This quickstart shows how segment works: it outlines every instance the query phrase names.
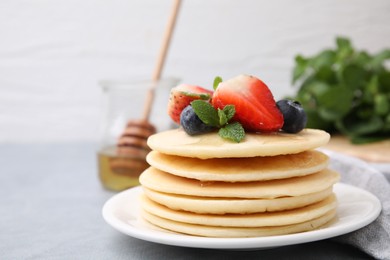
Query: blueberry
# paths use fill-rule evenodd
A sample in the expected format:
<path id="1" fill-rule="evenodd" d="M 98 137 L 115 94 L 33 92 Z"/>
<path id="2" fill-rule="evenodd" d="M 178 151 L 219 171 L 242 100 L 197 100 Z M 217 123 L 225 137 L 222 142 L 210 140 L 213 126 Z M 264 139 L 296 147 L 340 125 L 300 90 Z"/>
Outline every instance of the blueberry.
<path id="1" fill-rule="evenodd" d="M 276 103 L 276 104 L 279 109 L 283 115 L 284 119 L 284 123 L 282 129 L 284 131 L 290 133 L 296 133 L 300 131 L 305 128 L 307 121 L 307 116 L 304 110 L 299 102 L 290 100 L 281 100 Z"/>
<path id="2" fill-rule="evenodd" d="M 191 135 L 195 135 L 209 132 L 215 129 L 214 128 L 214 127 L 206 125 L 206 124 L 202 122 L 195 112 L 191 105 L 189 105 L 185 108 L 184 108 L 180 116 L 180 123 L 183 128 L 187 134 Z"/>

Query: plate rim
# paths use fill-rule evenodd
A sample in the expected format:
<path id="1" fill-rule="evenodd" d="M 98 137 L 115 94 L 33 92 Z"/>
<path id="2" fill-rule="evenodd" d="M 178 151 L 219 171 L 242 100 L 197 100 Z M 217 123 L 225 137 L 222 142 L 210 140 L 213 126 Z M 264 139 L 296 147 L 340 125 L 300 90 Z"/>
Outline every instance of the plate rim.
<path id="1" fill-rule="evenodd" d="M 361 228 L 371 223 L 379 216 L 382 207 L 378 198 L 371 193 L 363 189 L 344 183 L 336 183 L 334 187 L 334 192 L 338 197 L 338 190 L 343 189 L 349 192 L 362 194 L 373 205 L 373 210 L 357 221 L 350 223 L 345 223 L 341 226 L 330 226 L 320 229 L 299 233 L 275 236 L 263 237 L 237 238 L 218 238 L 194 236 L 176 233 L 171 233 L 154 230 L 150 233 L 138 227 L 125 223 L 114 214 L 115 204 L 124 197 L 131 196 L 138 196 L 142 191 L 142 187 L 138 186 L 131 188 L 116 194 L 106 201 L 102 209 L 102 214 L 105 221 L 115 229 L 122 233 L 135 238 L 151 242 L 168 245 L 196 248 L 221 249 L 261 249 L 312 242 L 337 236 L 352 232 Z M 139 213 L 136 218 L 140 218 Z M 136 203 L 135 207 L 140 205 Z"/>

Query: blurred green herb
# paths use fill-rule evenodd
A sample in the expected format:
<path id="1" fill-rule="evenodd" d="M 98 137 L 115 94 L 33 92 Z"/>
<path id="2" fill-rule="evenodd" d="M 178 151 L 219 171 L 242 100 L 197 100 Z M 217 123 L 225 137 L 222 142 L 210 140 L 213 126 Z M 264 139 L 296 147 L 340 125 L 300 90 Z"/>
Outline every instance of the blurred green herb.
<path id="1" fill-rule="evenodd" d="M 349 137 L 353 143 L 365 143 L 390 138 L 390 72 L 384 63 L 390 60 L 390 48 L 373 55 L 365 51 L 358 51 L 352 45 L 350 40 L 339 36 L 336 40 L 336 49 L 326 49 L 311 57 L 296 56 L 292 80 L 294 85 L 299 87 L 295 99 L 301 103 L 307 113 L 308 119 L 307 127 L 323 129 L 332 133 L 341 133 Z"/>

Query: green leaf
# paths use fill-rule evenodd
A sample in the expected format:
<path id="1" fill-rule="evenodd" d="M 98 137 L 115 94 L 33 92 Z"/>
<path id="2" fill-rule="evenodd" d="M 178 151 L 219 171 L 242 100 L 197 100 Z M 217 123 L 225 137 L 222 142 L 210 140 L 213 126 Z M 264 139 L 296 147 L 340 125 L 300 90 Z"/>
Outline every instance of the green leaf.
<path id="1" fill-rule="evenodd" d="M 228 122 L 232 119 L 235 114 L 236 111 L 234 105 L 228 105 L 223 108 L 223 111 L 226 116 L 227 120 L 227 122 Z"/>
<path id="2" fill-rule="evenodd" d="M 328 90 L 331 86 L 326 82 L 319 81 L 315 80 L 309 80 L 303 85 L 302 86 L 301 90 L 299 90 L 298 94 L 301 93 L 308 93 L 313 96 L 315 97 L 320 96 Z"/>
<path id="3" fill-rule="evenodd" d="M 332 66 L 336 60 L 335 61 L 336 56 L 335 52 L 332 50 L 325 50 L 321 52 L 316 56 L 309 61 L 310 65 L 316 70 L 319 70 L 320 68 L 325 66 L 328 67 Z"/>
<path id="4" fill-rule="evenodd" d="M 372 57 L 365 51 L 359 51 L 355 56 L 355 60 L 356 64 L 357 64 L 363 67 L 368 66 L 366 65 L 371 63 L 371 61 Z"/>
<path id="5" fill-rule="evenodd" d="M 216 90 L 220 82 L 221 83 L 223 81 L 221 77 L 220 76 L 216 76 L 218 77 L 215 77 L 213 84 L 213 89 Z"/>
<path id="6" fill-rule="evenodd" d="M 351 64 L 344 67 L 341 74 L 342 76 L 343 83 L 348 87 L 353 90 L 361 88 L 361 86 L 365 84 L 366 78 L 366 72 L 364 68 L 355 64 Z"/>
<path id="7" fill-rule="evenodd" d="M 296 99 L 303 105 L 305 109 L 318 109 L 318 98 L 322 96 L 331 86 L 326 83 L 314 80 L 309 80 L 311 81 L 307 81 L 307 83 L 303 85 L 297 94 L 297 98 Z"/>
<path id="8" fill-rule="evenodd" d="M 308 63 L 307 60 L 300 55 L 297 55 L 295 58 L 295 62 L 296 62 L 295 66 L 293 70 L 293 76 L 292 83 L 295 84 L 295 82 L 299 79 L 303 77 L 308 67 Z"/>
<path id="9" fill-rule="evenodd" d="M 238 143 L 244 139 L 245 137 L 245 133 L 244 129 L 240 123 L 236 122 L 235 122 L 231 124 L 227 124 L 225 127 L 221 128 L 220 129 L 218 133 L 220 137 L 231 140 Z"/>
<path id="10" fill-rule="evenodd" d="M 378 79 L 379 87 L 380 91 L 388 93 L 390 93 L 390 71 L 383 71 L 378 74 Z"/>
<path id="11" fill-rule="evenodd" d="M 352 105 L 353 97 L 353 93 L 348 88 L 341 86 L 334 86 L 325 91 L 322 95 L 318 97 L 319 113 L 321 117 L 328 121 L 333 120 L 337 120 L 341 118 L 348 113 Z"/>
<path id="12" fill-rule="evenodd" d="M 216 127 L 219 126 L 219 118 L 217 110 L 208 102 L 200 100 L 196 100 L 191 102 L 191 106 L 193 107 L 194 111 L 201 121 L 207 125 Z"/>
<path id="13" fill-rule="evenodd" d="M 228 120 L 225 113 L 224 112 L 224 111 L 218 108 L 219 124 L 221 126 L 225 126 L 223 125 L 227 124 Z"/>
<path id="14" fill-rule="evenodd" d="M 348 38 L 340 36 L 339 36 L 337 37 L 336 38 L 336 42 L 338 49 L 351 49 L 352 47 L 350 40 Z"/>
<path id="15" fill-rule="evenodd" d="M 336 38 L 337 52 L 337 57 L 338 61 L 343 61 L 349 57 L 354 53 L 354 50 L 351 43 L 349 39 L 342 37 L 338 37 Z"/>
<path id="16" fill-rule="evenodd" d="M 373 56 L 372 61 L 371 59 L 370 65 L 375 69 L 379 69 L 385 61 L 390 59 L 390 49 L 387 49 L 380 52 Z"/>
<path id="17" fill-rule="evenodd" d="M 386 115 L 389 113 L 390 107 L 389 103 L 390 101 L 385 94 L 379 94 L 375 96 L 374 101 L 374 106 L 376 114 L 381 115 Z"/>
<path id="18" fill-rule="evenodd" d="M 379 89 L 379 79 L 377 75 L 374 75 L 369 81 L 367 85 L 366 86 L 366 92 L 368 92 L 372 95 L 374 95 L 378 93 Z"/>
<path id="19" fill-rule="evenodd" d="M 331 66 L 322 66 L 315 74 L 316 79 L 322 82 L 328 82 L 334 84 L 338 83 L 337 82 L 337 78 Z"/>

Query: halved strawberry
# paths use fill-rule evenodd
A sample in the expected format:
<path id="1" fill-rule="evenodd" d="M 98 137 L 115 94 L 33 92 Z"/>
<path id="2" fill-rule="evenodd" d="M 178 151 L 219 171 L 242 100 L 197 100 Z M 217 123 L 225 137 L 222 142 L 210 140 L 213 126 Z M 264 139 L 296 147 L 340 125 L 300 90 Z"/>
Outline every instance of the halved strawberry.
<path id="1" fill-rule="evenodd" d="M 171 89 L 169 102 L 168 105 L 168 114 L 172 119 L 172 120 L 178 124 L 180 124 L 180 116 L 183 109 L 189 105 L 192 101 L 200 99 L 203 100 L 210 100 L 213 94 L 213 91 L 195 85 L 181 84 L 176 87 Z"/>
<path id="2" fill-rule="evenodd" d="M 280 130 L 283 125 L 283 116 L 277 107 L 272 94 L 268 87 L 259 79 L 255 77 L 246 75 L 240 75 L 232 79 L 220 83 L 213 96 L 212 101 L 212 105 L 216 108 L 222 109 L 227 105 L 231 104 L 235 106 L 236 113 L 233 119 L 241 123 L 245 130 L 251 131 L 268 132 Z"/>

